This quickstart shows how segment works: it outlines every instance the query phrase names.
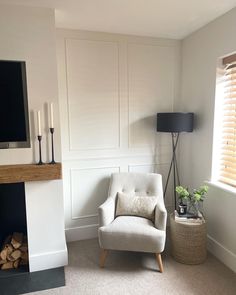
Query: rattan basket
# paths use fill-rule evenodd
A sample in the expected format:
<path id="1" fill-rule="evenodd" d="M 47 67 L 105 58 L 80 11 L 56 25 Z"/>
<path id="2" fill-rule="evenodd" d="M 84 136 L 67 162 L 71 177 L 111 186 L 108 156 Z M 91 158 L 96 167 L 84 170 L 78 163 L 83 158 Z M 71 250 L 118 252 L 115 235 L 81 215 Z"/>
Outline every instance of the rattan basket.
<path id="1" fill-rule="evenodd" d="M 206 222 L 204 219 L 201 223 L 181 222 L 175 221 L 173 213 L 170 216 L 170 226 L 171 248 L 171 254 L 175 260 L 181 263 L 188 264 L 198 264 L 203 263 L 206 259 L 207 255 L 206 244 Z"/>

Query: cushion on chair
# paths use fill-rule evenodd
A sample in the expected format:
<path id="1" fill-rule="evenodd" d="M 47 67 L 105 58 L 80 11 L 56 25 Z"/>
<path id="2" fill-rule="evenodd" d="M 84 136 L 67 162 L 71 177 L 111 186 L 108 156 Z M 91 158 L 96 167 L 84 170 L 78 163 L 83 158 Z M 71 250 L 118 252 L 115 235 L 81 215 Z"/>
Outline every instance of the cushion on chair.
<path id="1" fill-rule="evenodd" d="M 145 218 L 132 216 L 119 216 L 111 224 L 99 228 L 99 240 L 101 248 L 105 249 L 122 250 L 142 252 L 160 253 L 164 250 L 165 240 L 165 231 L 158 230 L 151 221 Z"/>
<path id="2" fill-rule="evenodd" d="M 116 212 L 116 216 L 128 215 L 130 216 L 132 215 L 149 219 L 153 221 L 154 219 L 155 209 L 157 202 L 157 197 L 153 196 L 137 196 L 120 193 L 118 193 Z"/>

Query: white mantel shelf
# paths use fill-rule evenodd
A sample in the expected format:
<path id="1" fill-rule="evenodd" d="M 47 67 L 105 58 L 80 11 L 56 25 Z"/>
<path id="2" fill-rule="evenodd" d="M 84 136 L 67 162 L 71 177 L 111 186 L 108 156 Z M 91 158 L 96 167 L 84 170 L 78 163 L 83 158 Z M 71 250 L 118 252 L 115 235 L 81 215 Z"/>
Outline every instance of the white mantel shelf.
<path id="1" fill-rule="evenodd" d="M 6 165 L 1 165 L 0 168 L 0 184 L 9 183 L 16 183 L 23 182 L 36 181 L 62 179 L 62 174 L 61 163 L 57 163 L 55 164 L 45 164 L 41 165 L 31 164 Z"/>

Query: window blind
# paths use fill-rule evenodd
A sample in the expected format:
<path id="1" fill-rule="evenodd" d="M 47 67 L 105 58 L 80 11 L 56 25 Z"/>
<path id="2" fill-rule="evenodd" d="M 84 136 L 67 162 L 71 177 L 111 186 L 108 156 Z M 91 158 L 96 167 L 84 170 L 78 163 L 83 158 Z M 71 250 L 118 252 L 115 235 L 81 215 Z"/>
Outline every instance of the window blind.
<path id="1" fill-rule="evenodd" d="M 220 152 L 220 162 L 219 181 L 235 187 L 236 187 L 236 55 L 233 55 L 223 59 L 224 68 L 223 71 L 223 80 L 222 78 L 223 86 L 223 91 L 224 95 L 223 99 L 222 122 L 222 132 Z"/>

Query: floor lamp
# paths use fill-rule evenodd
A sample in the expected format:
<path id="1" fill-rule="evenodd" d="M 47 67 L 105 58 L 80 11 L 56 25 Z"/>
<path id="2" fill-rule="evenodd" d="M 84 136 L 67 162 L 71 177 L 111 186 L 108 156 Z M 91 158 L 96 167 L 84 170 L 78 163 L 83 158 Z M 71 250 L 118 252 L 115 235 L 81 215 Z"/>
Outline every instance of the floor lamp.
<path id="1" fill-rule="evenodd" d="M 177 206 L 176 203 L 176 193 L 175 189 L 176 185 L 180 185 L 179 175 L 177 162 L 176 155 L 176 150 L 178 143 L 179 138 L 179 134 L 182 132 L 192 132 L 193 130 L 193 122 L 194 114 L 192 113 L 188 113 L 175 112 L 171 113 L 157 113 L 157 131 L 160 132 L 166 132 L 171 133 L 172 139 L 172 157 L 170 167 L 168 173 L 167 180 L 165 185 L 164 194 L 164 198 L 165 198 L 169 180 L 171 172 L 173 169 L 174 185 L 174 192 L 175 210 Z"/>

